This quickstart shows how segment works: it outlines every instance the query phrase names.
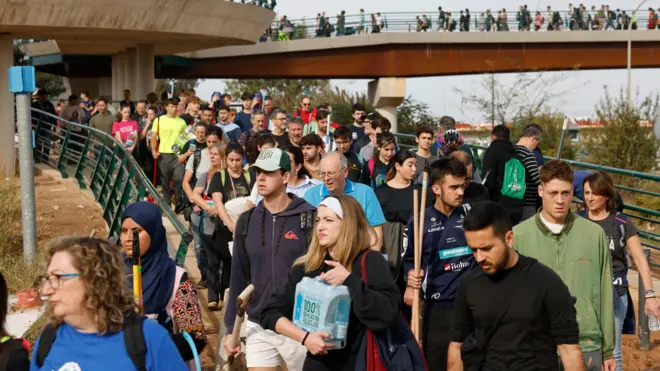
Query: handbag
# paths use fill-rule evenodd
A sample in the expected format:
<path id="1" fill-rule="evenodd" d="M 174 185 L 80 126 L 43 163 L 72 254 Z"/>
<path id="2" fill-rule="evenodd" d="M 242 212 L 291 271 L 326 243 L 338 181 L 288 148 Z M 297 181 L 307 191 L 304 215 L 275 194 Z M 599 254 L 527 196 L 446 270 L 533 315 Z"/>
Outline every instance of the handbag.
<path id="1" fill-rule="evenodd" d="M 355 366 L 355 370 L 366 371 L 428 371 L 428 367 L 423 353 L 403 315 L 401 313 L 392 324 L 384 330 L 374 331 L 368 328 L 358 353 Z M 366 274 L 366 256 L 372 251 L 367 251 L 362 255 L 361 262 L 361 275 L 364 282 L 368 285 Z"/>

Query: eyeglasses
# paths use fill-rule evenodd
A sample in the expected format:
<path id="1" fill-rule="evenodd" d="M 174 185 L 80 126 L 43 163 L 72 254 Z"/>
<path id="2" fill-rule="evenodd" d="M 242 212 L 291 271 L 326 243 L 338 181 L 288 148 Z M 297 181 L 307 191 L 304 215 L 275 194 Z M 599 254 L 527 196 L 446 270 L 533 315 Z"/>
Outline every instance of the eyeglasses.
<path id="1" fill-rule="evenodd" d="M 340 173 L 340 171 L 336 171 L 338 172 L 328 172 L 330 173 L 321 172 L 318 174 L 322 179 L 331 178 L 336 178 Z"/>
<path id="2" fill-rule="evenodd" d="M 303 103 L 302 106 L 311 106 L 311 103 Z"/>
<path id="3" fill-rule="evenodd" d="M 48 282 L 51 288 L 58 289 L 61 285 L 62 279 L 66 277 L 66 281 L 80 276 L 80 273 L 71 273 L 67 274 L 54 274 L 47 276 L 39 276 L 40 285 L 39 287 L 41 291 L 45 287 L 45 283 Z"/>

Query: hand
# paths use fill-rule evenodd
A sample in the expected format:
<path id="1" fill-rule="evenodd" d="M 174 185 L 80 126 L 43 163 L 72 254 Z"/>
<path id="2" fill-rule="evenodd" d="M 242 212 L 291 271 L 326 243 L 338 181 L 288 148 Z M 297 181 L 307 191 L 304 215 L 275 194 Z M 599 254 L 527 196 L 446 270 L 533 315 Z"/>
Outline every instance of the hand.
<path id="1" fill-rule="evenodd" d="M 613 358 L 603 361 L 603 365 L 602 369 L 605 371 L 616 371 L 616 360 Z"/>
<path id="2" fill-rule="evenodd" d="M 220 96 L 216 95 L 215 94 L 212 98 L 211 104 L 212 103 L 213 103 L 219 100 L 220 98 Z"/>
<path id="3" fill-rule="evenodd" d="M 645 313 L 648 315 L 650 312 L 658 318 L 660 318 L 660 299 L 656 298 L 648 298 L 647 300 L 646 298 Z"/>
<path id="4" fill-rule="evenodd" d="M 333 286 L 338 286 L 342 284 L 349 275 L 350 273 L 338 262 L 327 260 L 326 259 L 325 263 L 334 268 L 327 272 L 321 273 L 320 278 L 328 283 Z"/>
<path id="5" fill-rule="evenodd" d="M 239 341 L 238 347 L 232 348 L 230 343 L 232 334 L 227 334 L 223 340 L 223 344 L 224 348 L 227 353 L 228 356 L 234 356 L 239 353 L 241 349 L 241 345 Z"/>
<path id="6" fill-rule="evenodd" d="M 227 227 L 233 235 L 235 232 L 236 225 L 235 222 L 231 221 L 229 221 L 231 222 L 227 224 Z"/>
<path id="7" fill-rule="evenodd" d="M 408 279 L 407 284 L 408 286 L 413 288 L 414 289 L 420 289 L 424 276 L 424 271 L 420 269 L 419 274 L 420 275 L 415 276 L 414 269 L 411 269 L 408 273 Z"/>
<path id="8" fill-rule="evenodd" d="M 253 108 L 259 104 L 260 102 L 261 101 L 257 98 L 253 98 L 251 106 Z"/>
<path id="9" fill-rule="evenodd" d="M 313 332 L 308 334 L 304 344 L 312 355 L 326 355 L 329 348 L 333 348 L 334 346 L 325 342 L 324 339 L 331 338 L 330 334 L 326 332 Z"/>
<path id="10" fill-rule="evenodd" d="M 154 159 L 158 159 L 160 155 L 160 153 L 156 151 L 152 151 L 152 155 Z"/>
<path id="11" fill-rule="evenodd" d="M 215 207 L 212 207 L 207 210 L 206 211 L 209 216 L 214 217 L 218 215 L 217 210 L 216 211 Z"/>
<path id="12" fill-rule="evenodd" d="M 192 155 L 195 151 L 195 149 L 191 148 L 190 147 L 186 154 L 188 156 Z"/>
<path id="13" fill-rule="evenodd" d="M 408 287 L 407 287 L 404 293 L 404 303 L 412 308 L 413 304 L 414 298 L 415 295 L 419 295 L 418 290 Z"/>
<path id="14" fill-rule="evenodd" d="M 194 210 L 192 211 L 198 214 L 200 213 L 201 209 L 199 206 L 195 205 L 194 205 L 192 210 Z"/>

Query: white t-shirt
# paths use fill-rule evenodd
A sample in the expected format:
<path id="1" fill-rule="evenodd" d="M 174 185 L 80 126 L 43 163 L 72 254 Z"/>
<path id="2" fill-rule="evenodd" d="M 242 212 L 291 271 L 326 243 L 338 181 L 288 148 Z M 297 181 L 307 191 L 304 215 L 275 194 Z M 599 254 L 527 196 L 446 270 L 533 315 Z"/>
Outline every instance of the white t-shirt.
<path id="1" fill-rule="evenodd" d="M 552 223 L 548 221 L 540 214 L 539 216 L 544 224 L 549 230 L 555 234 L 559 234 L 562 230 L 563 229 L 565 224 L 560 224 Z"/>
<path id="2" fill-rule="evenodd" d="M 199 179 L 200 175 L 208 172 L 211 165 L 210 160 L 209 151 L 207 147 L 201 151 L 201 158 L 196 172 L 195 177 Z M 186 164 L 185 170 L 188 171 L 193 172 L 194 166 L 194 158 L 196 154 L 190 156 Z"/>
<path id="3" fill-rule="evenodd" d="M 304 178 L 306 179 L 295 188 L 287 184 L 286 192 L 295 194 L 298 198 L 303 198 L 308 189 L 314 186 L 322 183 L 321 181 L 307 177 Z M 249 199 L 254 205 L 257 205 L 263 198 L 258 192 L 257 184 L 255 183 L 251 192 Z"/>

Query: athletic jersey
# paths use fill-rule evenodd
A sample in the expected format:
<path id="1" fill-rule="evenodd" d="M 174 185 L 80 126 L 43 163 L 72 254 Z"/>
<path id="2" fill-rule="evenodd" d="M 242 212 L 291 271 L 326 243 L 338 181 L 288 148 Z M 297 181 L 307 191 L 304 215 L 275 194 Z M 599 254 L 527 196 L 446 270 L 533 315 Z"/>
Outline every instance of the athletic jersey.
<path id="1" fill-rule="evenodd" d="M 428 207 L 425 212 L 421 264 L 421 268 L 425 273 L 422 288 L 424 295 L 424 299 L 432 305 L 436 304 L 453 305 L 456 297 L 460 280 L 464 275 L 476 267 L 476 262 L 468 245 L 467 244 L 463 228 L 463 222 L 467 213 L 470 209 L 470 205 L 465 204 L 455 209 L 448 217 L 433 206 Z M 403 263 L 405 273 L 414 268 L 414 233 L 413 218 L 411 218 L 405 231 Z"/>

